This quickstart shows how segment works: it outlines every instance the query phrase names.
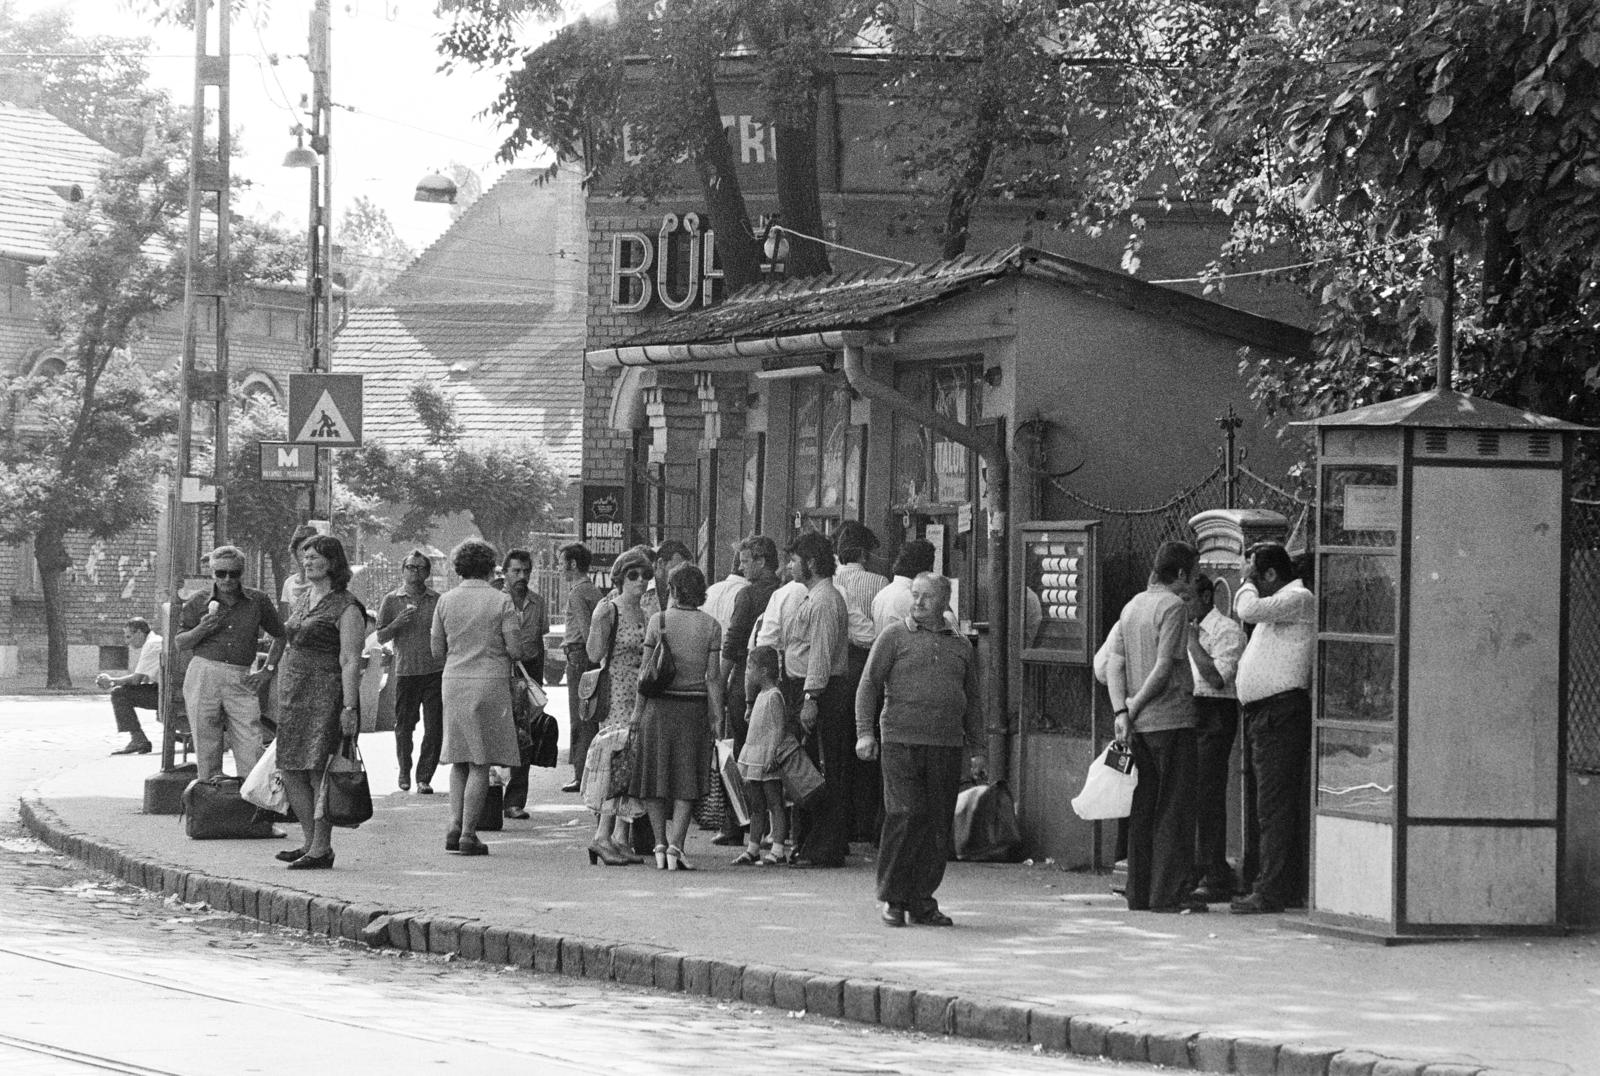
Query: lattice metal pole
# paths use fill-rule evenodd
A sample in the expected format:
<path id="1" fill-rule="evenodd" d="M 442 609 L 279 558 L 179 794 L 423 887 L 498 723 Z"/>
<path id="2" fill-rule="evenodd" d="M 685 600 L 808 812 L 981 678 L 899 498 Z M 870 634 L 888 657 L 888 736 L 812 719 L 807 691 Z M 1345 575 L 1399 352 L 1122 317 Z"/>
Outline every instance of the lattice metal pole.
<path id="1" fill-rule="evenodd" d="M 176 641 L 181 624 L 181 590 L 191 567 L 198 568 L 195 551 L 185 549 L 186 485 L 193 469 L 194 404 L 211 405 L 213 439 L 214 537 L 218 542 L 227 541 L 226 497 L 229 411 L 228 361 L 229 215 L 229 166 L 230 0 L 215 0 L 218 52 L 209 52 L 209 20 L 212 16 L 213 0 L 193 0 L 192 12 L 195 36 L 195 74 L 190 146 L 184 318 L 179 407 L 178 459 L 167 519 L 167 642 L 163 659 L 163 684 L 175 686 L 181 682 Z M 163 727 L 162 770 L 174 770 L 177 693 L 164 687 L 159 696 Z M 214 360 L 209 369 L 200 368 L 199 349 L 201 312 L 209 309 L 214 335 Z M 217 127 L 212 145 L 207 144 L 207 90 L 216 90 L 214 109 Z M 202 220 L 209 209 L 214 211 L 214 232 L 207 250 Z"/>
<path id="2" fill-rule="evenodd" d="M 314 373 L 332 372 L 332 205 L 331 116 L 332 112 L 330 7 L 329 0 L 318 0 L 310 17 L 307 60 L 313 79 L 311 103 L 311 147 L 318 161 L 312 166 L 309 197 L 308 302 L 308 369 Z M 316 479 L 312 492 L 311 517 L 333 520 L 332 485 L 333 457 L 331 449 L 316 449 Z"/>

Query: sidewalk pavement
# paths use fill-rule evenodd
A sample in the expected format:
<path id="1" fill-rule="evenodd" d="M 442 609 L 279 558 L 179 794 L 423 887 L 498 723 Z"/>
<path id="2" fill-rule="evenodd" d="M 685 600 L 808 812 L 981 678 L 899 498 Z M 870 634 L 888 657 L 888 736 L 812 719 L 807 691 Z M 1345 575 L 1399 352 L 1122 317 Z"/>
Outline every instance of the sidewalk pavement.
<path id="1" fill-rule="evenodd" d="M 151 756 L 86 759 L 23 797 L 24 821 L 52 846 L 140 885 L 277 923 L 375 944 L 518 964 L 545 971 L 704 994 L 894 1027 L 975 1037 L 1204 1071 L 1329 1076 L 1425 1076 L 1512 1072 L 1546 1075 L 1600 1071 L 1600 936 L 1448 942 L 1387 948 L 1310 934 L 1284 916 L 1130 914 L 1101 878 L 1043 866 L 952 863 L 939 897 L 955 928 L 884 928 L 874 903 L 871 849 L 861 845 L 844 870 L 735 867 L 705 831 L 692 832 L 687 853 L 695 873 L 589 866 L 584 850 L 594 824 L 576 796 L 559 792 L 571 769 L 533 770 L 532 817 L 485 836 L 492 855 L 468 859 L 444 852 L 448 774 L 440 772 L 434 797 L 400 793 L 388 735 L 362 737 L 377 814 L 359 829 L 335 831 L 336 868 L 327 872 L 289 872 L 271 857 L 286 841 L 190 841 L 177 818 L 140 813 Z"/>

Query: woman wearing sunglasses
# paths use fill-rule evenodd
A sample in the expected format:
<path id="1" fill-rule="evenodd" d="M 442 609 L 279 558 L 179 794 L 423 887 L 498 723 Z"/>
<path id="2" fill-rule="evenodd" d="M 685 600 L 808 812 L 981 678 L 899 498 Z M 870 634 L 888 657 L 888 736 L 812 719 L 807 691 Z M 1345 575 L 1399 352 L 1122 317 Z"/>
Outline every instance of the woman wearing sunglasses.
<path id="1" fill-rule="evenodd" d="M 591 864 L 625 865 L 643 862 L 632 853 L 628 822 L 644 813 L 640 802 L 620 794 L 626 789 L 612 787 L 612 775 L 627 776 L 624 766 L 613 765 L 613 757 L 628 750 L 638 702 L 637 679 L 650 610 L 642 603 L 653 571 L 649 558 L 637 549 L 630 549 L 615 560 L 611 571 L 614 593 L 596 607 L 588 634 L 587 653 L 592 666 L 605 666 L 609 683 L 609 707 L 605 723 L 591 747 L 584 769 L 585 801 L 598 808 L 598 825 L 587 853 Z M 619 727 L 631 730 L 627 735 L 618 735 Z"/>

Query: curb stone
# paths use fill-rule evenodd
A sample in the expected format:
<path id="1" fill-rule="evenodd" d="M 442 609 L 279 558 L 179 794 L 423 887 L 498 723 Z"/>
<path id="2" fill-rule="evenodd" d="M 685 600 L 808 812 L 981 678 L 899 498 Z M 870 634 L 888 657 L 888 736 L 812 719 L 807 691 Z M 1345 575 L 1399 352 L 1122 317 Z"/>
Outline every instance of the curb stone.
<path id="1" fill-rule="evenodd" d="M 246 880 L 225 878 L 140 859 L 110 843 L 68 830 L 44 802 L 24 796 L 19 803 L 23 828 L 54 851 L 155 894 L 207 904 L 218 911 L 363 945 L 513 965 L 540 973 L 610 981 L 849 1020 L 856 1023 L 1130 1061 L 1150 1062 L 1177 1069 L 1265 1076 L 1492 1076 L 1491 1070 L 1477 1065 L 1389 1058 L 1362 1050 L 1266 1041 L 1102 1014 L 1073 1014 L 1004 999 L 969 998 L 892 983 L 818 975 L 805 971 L 711 959 L 649 946 L 532 932 L 449 916 L 389 910 Z"/>

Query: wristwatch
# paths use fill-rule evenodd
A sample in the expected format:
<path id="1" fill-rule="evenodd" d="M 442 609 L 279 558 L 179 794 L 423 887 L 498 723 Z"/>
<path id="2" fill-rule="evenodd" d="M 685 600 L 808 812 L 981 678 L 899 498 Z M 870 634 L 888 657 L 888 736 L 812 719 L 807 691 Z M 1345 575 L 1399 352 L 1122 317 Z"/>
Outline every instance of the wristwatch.
<path id="1" fill-rule="evenodd" d="M 808 690 L 804 692 L 804 700 L 814 702 L 819 700 L 822 693 L 819 691 L 814 691 Z"/>

